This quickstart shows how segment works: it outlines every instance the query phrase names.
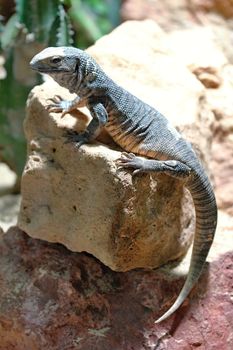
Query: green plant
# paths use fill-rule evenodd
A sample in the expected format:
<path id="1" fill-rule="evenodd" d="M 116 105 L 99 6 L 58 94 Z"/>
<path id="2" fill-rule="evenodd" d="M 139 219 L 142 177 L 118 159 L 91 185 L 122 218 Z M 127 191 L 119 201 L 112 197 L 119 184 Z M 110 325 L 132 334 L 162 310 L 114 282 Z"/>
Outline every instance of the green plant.
<path id="1" fill-rule="evenodd" d="M 116 26 L 120 23 L 120 17 L 119 12 L 121 0 L 68 0 L 64 3 L 68 6 L 68 13 L 72 21 L 73 25 L 76 30 L 76 34 L 74 39 L 77 46 L 85 48 L 110 31 Z"/>
<path id="2" fill-rule="evenodd" d="M 25 102 L 30 90 L 39 80 L 29 70 L 28 63 L 33 55 L 41 48 L 49 44 L 54 45 L 70 45 L 72 42 L 72 35 L 70 22 L 61 1 L 57 0 L 51 0 L 47 2 L 47 8 L 45 12 L 44 7 L 44 1 L 40 0 L 34 0 L 30 1 L 22 0 L 17 0 L 16 5 L 15 12 L 1 28 L 0 45 L 2 53 L 5 59 L 6 78 L 0 81 L 0 159 L 7 164 L 19 176 L 15 190 L 19 189 L 19 179 L 25 163 L 26 151 L 26 144 L 22 126 L 25 113 Z"/>
<path id="3" fill-rule="evenodd" d="M 119 12 L 120 0 L 50 0 L 46 1 L 46 10 L 44 0 L 15 0 L 15 11 L 10 18 L 5 19 L 0 15 L 0 54 L 4 56 L 5 60 L 6 78 L 0 81 L 0 161 L 7 163 L 12 170 L 18 175 L 19 180 L 25 163 L 26 153 L 26 144 L 23 132 L 23 121 L 25 114 L 25 103 L 29 92 L 34 85 L 40 81 L 40 78 L 30 71 L 28 64 L 32 56 L 46 46 L 52 46 L 75 45 L 84 48 L 91 44 L 100 37 L 110 31 L 119 21 Z M 17 181 L 16 190 L 20 189 Z"/>

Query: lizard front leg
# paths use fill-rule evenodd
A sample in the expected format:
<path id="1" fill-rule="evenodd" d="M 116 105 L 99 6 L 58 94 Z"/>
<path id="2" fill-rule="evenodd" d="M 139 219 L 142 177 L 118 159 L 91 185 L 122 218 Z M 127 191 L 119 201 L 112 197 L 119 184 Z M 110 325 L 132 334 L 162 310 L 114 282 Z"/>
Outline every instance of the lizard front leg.
<path id="1" fill-rule="evenodd" d="M 140 173 L 147 172 L 151 172 L 164 173 L 173 177 L 179 178 L 181 179 L 190 176 L 191 168 L 179 161 L 175 160 L 168 160 L 164 161 L 160 160 L 149 159 L 142 157 L 137 156 L 132 153 L 126 153 L 124 152 L 121 157 L 117 161 L 117 165 L 124 168 L 130 168 L 134 169 L 133 175 Z"/>
<path id="2" fill-rule="evenodd" d="M 59 95 L 55 95 L 54 98 L 51 98 L 47 100 L 53 102 L 49 104 L 45 107 L 49 112 L 54 112 L 56 113 L 61 112 L 61 118 L 63 118 L 65 114 L 69 113 L 73 110 L 76 109 L 82 105 L 81 100 L 79 96 L 72 100 L 63 100 Z"/>
<path id="3" fill-rule="evenodd" d="M 106 123 L 108 118 L 107 112 L 105 108 L 102 103 L 97 103 L 93 104 L 89 102 L 88 107 L 91 114 L 92 118 L 91 122 L 88 125 L 86 129 L 82 133 L 78 133 L 72 130 L 73 131 L 68 131 L 65 136 L 67 137 L 67 139 L 66 143 L 70 142 L 75 143 L 76 148 L 79 148 L 82 144 L 87 143 L 95 139 L 100 133 L 103 127 Z"/>

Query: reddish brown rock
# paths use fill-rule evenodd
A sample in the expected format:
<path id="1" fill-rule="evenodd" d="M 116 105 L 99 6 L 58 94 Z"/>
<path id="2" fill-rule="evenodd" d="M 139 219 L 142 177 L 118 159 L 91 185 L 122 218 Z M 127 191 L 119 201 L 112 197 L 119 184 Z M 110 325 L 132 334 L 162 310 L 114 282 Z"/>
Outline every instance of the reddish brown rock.
<path id="1" fill-rule="evenodd" d="M 178 29 L 187 30 L 198 28 L 208 28 L 213 31 L 216 40 L 227 56 L 233 62 L 232 37 L 232 24 L 231 19 L 233 15 L 233 4 L 232 0 L 167 0 L 160 1 L 141 0 L 124 0 L 121 9 L 122 20 L 139 20 L 152 19 L 166 31 L 171 32 Z M 199 46 L 203 36 L 201 36 L 194 41 L 190 37 L 190 44 L 200 52 L 202 51 Z M 190 48 L 186 48 L 186 43 L 183 43 L 183 46 L 180 51 L 181 56 L 186 54 Z"/>
<path id="2" fill-rule="evenodd" d="M 188 2 L 185 0 L 165 0 L 161 1 L 139 0 L 124 0 L 121 10 L 121 15 L 123 20 L 136 20 L 153 19 L 161 26 L 166 30 L 168 30 L 187 27 L 190 22 L 197 24 L 201 22 L 198 16 L 193 8 L 192 3 Z"/>
<path id="3" fill-rule="evenodd" d="M 194 68 L 193 72 L 196 76 L 206 88 L 219 88 L 222 82 L 222 80 L 217 71 L 217 70 L 212 67 L 199 67 L 195 69 Z"/>
<path id="4" fill-rule="evenodd" d="M 233 4 L 232 0 L 175 0 L 152 1 L 150 0 L 124 0 L 122 6 L 121 13 L 123 20 L 131 20 L 153 19 L 160 25 L 166 29 L 173 29 L 179 27 L 186 27 L 191 24 L 205 24 L 210 19 L 208 15 L 215 14 L 227 19 L 233 18 Z"/>
<path id="5" fill-rule="evenodd" d="M 205 13 L 212 12 L 217 13 L 224 17 L 224 18 L 228 19 L 233 17 L 233 4 L 232 0 L 192 0 L 188 2 L 191 3 L 193 7 L 196 11 L 207 12 Z"/>
<path id="6" fill-rule="evenodd" d="M 1 236 L 0 245 L 0 350 L 123 350 L 149 350 L 153 349 L 168 350 L 183 350 L 196 348 L 206 350 L 229 350 L 233 348 L 233 312 L 232 303 L 233 281 L 233 253 L 227 253 L 214 263 L 207 265 L 199 284 L 176 314 L 163 323 L 155 325 L 154 320 L 165 311 L 175 298 L 184 282 L 184 278 L 176 276 L 164 269 L 151 271 L 137 270 L 124 273 L 114 272 L 89 255 L 70 252 L 60 245 L 53 244 L 30 238 L 17 228 L 13 228 L 6 234 Z"/>

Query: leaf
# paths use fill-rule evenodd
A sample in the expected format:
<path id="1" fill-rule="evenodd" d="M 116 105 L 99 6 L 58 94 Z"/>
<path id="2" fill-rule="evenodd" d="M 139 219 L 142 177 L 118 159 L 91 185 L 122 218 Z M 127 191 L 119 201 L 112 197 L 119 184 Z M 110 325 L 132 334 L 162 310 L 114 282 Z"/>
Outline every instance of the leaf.
<path id="1" fill-rule="evenodd" d="M 15 39 L 16 38 L 19 31 L 19 26 L 16 25 L 19 24 L 17 15 L 15 14 L 13 15 L 12 15 L 5 26 L 3 27 L 1 35 L 1 47 L 3 50 L 12 45 L 12 41 L 13 43 Z"/>
<path id="2" fill-rule="evenodd" d="M 81 28 L 86 34 L 87 38 L 92 41 L 95 41 L 100 38 L 102 34 L 97 24 L 93 13 L 88 6 L 87 6 L 79 0 L 71 0 L 71 7 L 68 11 L 69 14 L 77 28 Z"/>
<path id="3" fill-rule="evenodd" d="M 36 40 L 41 42 L 45 42 L 49 40 L 50 32 L 52 26 L 55 19 L 57 15 L 57 11 L 60 0 L 50 0 L 46 2 L 46 7 L 44 0 L 16 0 L 16 11 L 20 23 L 24 24 L 27 29 L 29 33 L 34 33 Z"/>
<path id="4" fill-rule="evenodd" d="M 6 78 L 0 81 L 0 97 L 1 95 L 0 104 L 0 158 L 4 161 L 19 175 L 22 171 L 25 163 L 26 149 L 26 144 L 22 128 L 22 124 L 25 114 L 25 102 L 29 92 L 30 88 L 24 86 L 14 79 L 12 67 L 13 65 L 14 50 L 10 49 L 5 66 L 7 73 Z"/>

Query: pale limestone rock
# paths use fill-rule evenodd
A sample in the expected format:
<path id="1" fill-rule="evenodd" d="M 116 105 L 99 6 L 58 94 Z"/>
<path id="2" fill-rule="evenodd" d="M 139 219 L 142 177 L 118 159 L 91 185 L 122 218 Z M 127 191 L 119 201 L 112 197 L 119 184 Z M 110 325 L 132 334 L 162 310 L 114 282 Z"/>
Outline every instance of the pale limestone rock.
<path id="1" fill-rule="evenodd" d="M 183 64 L 180 64 L 168 39 L 169 37 L 156 23 L 151 20 L 147 20 L 142 22 L 133 21 L 127 22 L 117 28 L 109 35 L 105 36 L 98 40 L 96 44 L 87 50 L 98 62 L 113 79 L 125 88 L 162 112 L 176 125 L 180 126 L 195 123 L 199 110 L 197 99 L 201 97 L 204 91 L 201 84 L 197 80 Z"/>
<path id="2" fill-rule="evenodd" d="M 213 111 L 216 119 L 214 125 L 215 135 L 213 145 L 213 155 L 211 165 L 212 171 L 214 172 L 216 185 L 216 194 L 218 207 L 225 210 L 232 215 L 233 213 L 233 188 L 232 184 L 233 164 L 233 106 L 232 102 L 233 90 L 233 65 L 227 65 L 221 72 L 221 76 L 223 83 L 219 89 L 208 89 L 206 94 L 207 98 L 208 108 Z"/>
<path id="3" fill-rule="evenodd" d="M 88 251 L 114 270 L 124 271 L 138 267 L 155 267 L 183 255 L 187 249 L 194 231 L 193 205 L 188 192 L 183 190 L 181 182 L 166 176 L 144 175 L 132 178 L 130 171 L 118 170 L 114 161 L 120 156 L 120 149 L 110 141 L 108 146 L 96 143 L 82 146 L 79 151 L 71 144 L 65 144 L 63 136 L 66 127 L 82 131 L 88 119 L 83 114 L 67 115 L 61 120 L 59 114 L 48 114 L 45 108 L 46 100 L 57 94 L 67 98 L 68 92 L 49 81 L 42 85 L 34 88 L 29 98 L 27 116 L 25 123 L 25 131 L 28 142 L 28 159 L 22 179 L 22 200 L 18 226 L 32 236 L 53 242 L 60 242 L 73 251 Z M 164 33 L 151 20 L 143 23 L 125 23 L 88 50 L 111 76 L 123 86 L 143 99 L 158 108 L 168 116 L 176 126 L 180 127 L 194 144 L 198 145 L 201 156 L 205 161 L 209 157 L 211 133 L 208 129 L 203 138 L 204 121 L 208 126 L 211 122 L 209 116 L 202 114 L 203 105 L 199 103 L 203 95 L 203 87 L 184 65 L 180 65 L 163 42 Z"/>
<path id="4" fill-rule="evenodd" d="M 197 26 L 190 29 L 173 31 L 168 36 L 168 42 L 177 58 L 181 62 L 182 62 L 193 70 L 200 68 L 213 67 L 211 68 L 219 69 L 223 67 L 228 61 L 221 48 L 214 30 L 210 27 Z"/>

